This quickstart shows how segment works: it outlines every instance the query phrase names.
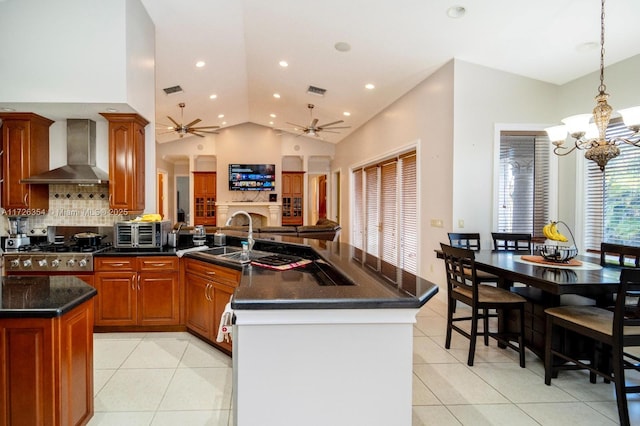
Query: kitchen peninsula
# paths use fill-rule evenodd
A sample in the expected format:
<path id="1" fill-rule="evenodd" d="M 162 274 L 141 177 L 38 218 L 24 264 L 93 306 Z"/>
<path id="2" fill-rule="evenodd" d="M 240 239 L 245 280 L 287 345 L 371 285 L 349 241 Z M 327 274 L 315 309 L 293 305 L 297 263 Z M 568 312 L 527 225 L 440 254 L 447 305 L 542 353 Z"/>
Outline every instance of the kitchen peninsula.
<path id="1" fill-rule="evenodd" d="M 4 276 L 0 283 L 0 396 L 0 425 L 86 425 L 93 415 L 93 302 L 96 290 L 79 279 L 72 276 Z"/>
<path id="2" fill-rule="evenodd" d="M 380 260 L 347 244 L 314 240 L 300 240 L 295 244 L 284 243 L 288 237 L 275 237 L 273 241 L 257 239 L 254 250 L 299 257 L 313 262 L 292 269 L 278 270 L 247 264 L 241 267 L 240 281 L 231 303 L 235 316 L 233 331 L 234 417 L 236 425 L 363 425 L 411 424 L 413 340 L 413 326 L 417 312 L 438 290 L 437 285 L 393 267 L 390 280 L 372 268 Z M 204 250 L 186 254 L 186 258 L 224 265 Z"/>

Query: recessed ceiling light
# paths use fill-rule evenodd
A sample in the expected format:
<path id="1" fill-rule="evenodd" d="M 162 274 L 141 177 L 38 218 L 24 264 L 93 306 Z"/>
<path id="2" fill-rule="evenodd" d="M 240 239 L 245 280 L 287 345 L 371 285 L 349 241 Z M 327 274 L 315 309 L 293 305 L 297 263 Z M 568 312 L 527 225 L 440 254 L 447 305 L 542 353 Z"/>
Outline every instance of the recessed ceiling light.
<path id="1" fill-rule="evenodd" d="M 195 65 L 200 68 L 205 66 L 205 62 L 203 61 L 197 61 Z"/>
<path id="2" fill-rule="evenodd" d="M 375 85 L 371 83 L 369 83 L 365 85 L 365 88 L 371 90 L 375 88 Z"/>
<path id="3" fill-rule="evenodd" d="M 211 99 L 215 99 L 217 98 L 217 94 L 212 94 L 208 97 Z"/>
<path id="4" fill-rule="evenodd" d="M 271 112 L 270 117 L 275 118 L 276 118 L 276 114 L 272 113 Z"/>
<path id="5" fill-rule="evenodd" d="M 270 125 L 274 125 L 274 122 L 272 121 L 269 122 Z"/>
<path id="6" fill-rule="evenodd" d="M 342 115 L 346 116 L 350 116 L 351 114 L 350 112 L 346 111 L 342 113 L 344 114 Z"/>
<path id="7" fill-rule="evenodd" d="M 218 118 L 224 118 L 224 114 L 220 114 L 219 113 Z"/>
<path id="8" fill-rule="evenodd" d="M 447 9 L 447 16 L 451 18 L 455 19 L 463 17 L 466 13 L 466 9 L 462 6 L 457 5 L 459 6 L 453 6 Z"/>
<path id="9" fill-rule="evenodd" d="M 112 112 L 117 112 L 118 110 L 114 108 L 106 108 L 106 111 L 109 112 L 114 113 Z"/>
<path id="10" fill-rule="evenodd" d="M 343 52 L 347 52 L 351 50 L 351 45 L 350 47 L 349 43 L 343 42 L 337 42 L 334 46 L 334 48 L 338 51 Z"/>
<path id="11" fill-rule="evenodd" d="M 283 67 L 288 67 L 288 62 L 283 60 L 282 59 L 279 63 L 280 66 Z"/>
<path id="12" fill-rule="evenodd" d="M 225 122 L 224 120 L 221 124 L 222 126 L 223 124 L 223 126 L 227 124 L 226 120 Z"/>
<path id="13" fill-rule="evenodd" d="M 4 107 L 3 106 L 2 111 L 9 112 L 14 112 L 17 111 L 13 108 L 8 107 Z"/>
<path id="14" fill-rule="evenodd" d="M 281 95 L 278 93 L 274 93 L 273 96 L 274 98 L 279 99 L 281 98 Z"/>

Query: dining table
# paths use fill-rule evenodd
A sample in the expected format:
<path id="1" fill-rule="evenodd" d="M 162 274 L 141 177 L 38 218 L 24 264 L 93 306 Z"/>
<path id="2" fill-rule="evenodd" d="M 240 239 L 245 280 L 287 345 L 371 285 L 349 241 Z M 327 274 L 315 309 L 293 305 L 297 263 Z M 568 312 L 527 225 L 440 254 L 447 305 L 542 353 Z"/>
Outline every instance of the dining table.
<path id="1" fill-rule="evenodd" d="M 599 257 L 579 256 L 566 263 L 547 261 L 540 256 L 525 252 L 509 251 L 481 250 L 474 252 L 476 268 L 494 275 L 498 278 L 497 285 L 502 288 L 508 289 L 523 296 L 527 301 L 525 308 L 525 345 L 540 357 L 544 357 L 546 327 L 544 310 L 550 307 L 573 304 L 608 305 L 619 284 L 620 268 L 611 266 L 602 267 L 599 263 Z M 498 329 L 517 330 L 518 320 L 515 316 L 499 316 Z M 573 343 L 578 351 L 589 351 L 593 349 L 582 342 Z"/>

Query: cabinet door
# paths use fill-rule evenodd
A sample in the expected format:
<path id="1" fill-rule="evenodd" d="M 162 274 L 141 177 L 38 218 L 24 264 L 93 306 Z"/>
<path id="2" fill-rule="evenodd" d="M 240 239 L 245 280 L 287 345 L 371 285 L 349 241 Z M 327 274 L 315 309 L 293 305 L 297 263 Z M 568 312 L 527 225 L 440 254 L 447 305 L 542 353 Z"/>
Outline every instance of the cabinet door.
<path id="1" fill-rule="evenodd" d="M 304 186 L 304 172 L 282 172 L 282 225 L 303 225 L 303 208 Z"/>
<path id="2" fill-rule="evenodd" d="M 216 172 L 194 172 L 194 224 L 199 225 L 216 226 L 216 211 L 215 207 L 216 193 Z"/>
<path id="3" fill-rule="evenodd" d="M 96 272 L 94 278 L 95 287 L 98 293 L 96 304 L 95 326 L 112 326 L 137 325 L 137 274 L 134 270 L 124 272 Z"/>
<path id="4" fill-rule="evenodd" d="M 227 303 L 228 303 L 234 291 L 234 287 L 217 283 L 213 283 L 213 304 L 214 308 L 213 317 L 214 324 L 213 325 L 213 339 L 217 338 L 217 334 L 220 326 L 221 318 Z M 222 341 L 224 342 L 217 342 L 221 347 L 230 351 L 232 350 L 232 346 L 231 342 Z"/>
<path id="5" fill-rule="evenodd" d="M 211 339 L 213 326 L 213 312 L 211 300 L 211 296 L 212 286 L 210 280 L 204 278 L 198 275 L 187 272 L 185 285 L 186 287 L 186 319 L 187 327 L 206 338 Z"/>
<path id="6" fill-rule="evenodd" d="M 138 277 L 138 325 L 178 325 L 180 320 L 179 306 L 179 285 L 177 272 L 163 271 L 165 272 L 139 272 Z"/>
<path id="7" fill-rule="evenodd" d="M 0 396 L 0 425 L 4 426 L 19 425 L 54 425 L 54 420 L 54 378 L 52 369 L 53 339 L 52 328 L 49 320 L 27 319 L 18 320 L 0 320 Z"/>

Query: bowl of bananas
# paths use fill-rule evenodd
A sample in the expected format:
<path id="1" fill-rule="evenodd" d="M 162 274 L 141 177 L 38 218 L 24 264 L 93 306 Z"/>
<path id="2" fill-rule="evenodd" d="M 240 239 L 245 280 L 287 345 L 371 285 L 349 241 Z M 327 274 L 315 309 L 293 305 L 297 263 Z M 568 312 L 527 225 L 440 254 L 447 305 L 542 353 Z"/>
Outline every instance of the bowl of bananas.
<path id="1" fill-rule="evenodd" d="M 543 227 L 543 233 L 547 239 L 545 243 L 546 244 L 538 245 L 538 249 L 539 253 L 545 260 L 560 263 L 565 263 L 577 256 L 578 252 L 573 235 L 569 227 L 563 221 L 552 221 Z M 562 223 L 568 230 L 572 240 L 570 243 L 569 239 L 558 230 L 558 224 Z"/>

